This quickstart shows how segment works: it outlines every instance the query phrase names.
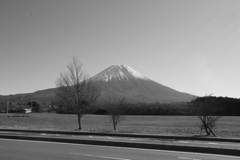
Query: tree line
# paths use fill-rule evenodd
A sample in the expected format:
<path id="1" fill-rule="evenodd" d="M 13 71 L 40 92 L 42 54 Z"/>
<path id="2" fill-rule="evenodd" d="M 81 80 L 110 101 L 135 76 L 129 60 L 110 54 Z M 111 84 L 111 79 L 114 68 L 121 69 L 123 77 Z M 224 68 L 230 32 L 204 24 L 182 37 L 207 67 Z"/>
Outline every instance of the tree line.
<path id="1" fill-rule="evenodd" d="M 189 102 L 175 103 L 161 103 L 157 102 L 151 103 L 128 103 L 125 97 L 125 105 L 124 109 L 123 114 L 128 115 L 193 115 Z M 20 112 L 27 106 L 30 107 L 32 106 L 32 112 L 40 112 L 47 111 L 66 114 L 76 114 L 76 110 L 72 107 L 56 99 L 56 100 L 51 102 L 50 107 L 44 110 L 42 104 L 37 101 L 27 102 L 23 104 L 11 102 L 9 102 L 9 113 Z M 205 96 L 201 99 L 212 99 L 217 102 L 220 110 L 218 108 L 218 114 L 224 116 L 240 116 L 240 99 L 227 97 L 218 97 L 210 96 L 212 97 Z M 105 105 L 102 100 L 97 103 L 92 104 L 91 108 L 88 112 L 88 114 L 95 114 L 104 115 L 108 114 L 107 110 L 105 109 Z M 6 102 L 1 100 L 0 105 L 0 109 L 6 111 Z"/>
<path id="2" fill-rule="evenodd" d="M 191 102 L 173 103 L 161 103 L 157 102 L 153 103 L 129 103 L 125 102 L 124 114 L 127 115 L 183 115 L 181 116 L 188 115 L 195 115 L 192 111 L 192 106 L 188 104 Z M 227 116 L 240 116 L 240 99 L 226 97 L 222 97 L 206 96 L 200 98 L 205 99 L 211 99 L 217 103 L 218 105 L 217 113 L 218 115 Z M 91 107 L 95 108 L 90 112 L 88 113 L 95 114 L 99 114 L 101 115 L 108 114 L 106 109 L 105 108 L 105 104 L 101 102 L 95 104 Z M 59 103 L 57 109 L 54 110 L 58 113 L 74 114 L 75 113 L 72 107 L 66 106 L 62 106 L 64 105 Z"/>

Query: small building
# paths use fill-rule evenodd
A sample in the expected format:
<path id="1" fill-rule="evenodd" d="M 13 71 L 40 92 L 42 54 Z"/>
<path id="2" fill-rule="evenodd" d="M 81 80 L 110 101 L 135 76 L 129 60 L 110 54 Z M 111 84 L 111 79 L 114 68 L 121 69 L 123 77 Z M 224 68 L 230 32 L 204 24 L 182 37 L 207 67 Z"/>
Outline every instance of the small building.
<path id="1" fill-rule="evenodd" d="M 24 113 L 31 113 L 32 111 L 32 109 L 23 109 L 24 111 Z"/>

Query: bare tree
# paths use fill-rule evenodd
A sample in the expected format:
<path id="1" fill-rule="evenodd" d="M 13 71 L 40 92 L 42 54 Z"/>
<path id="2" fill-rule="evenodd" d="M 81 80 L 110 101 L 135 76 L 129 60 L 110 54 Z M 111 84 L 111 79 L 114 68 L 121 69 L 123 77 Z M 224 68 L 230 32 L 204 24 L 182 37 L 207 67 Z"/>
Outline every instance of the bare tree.
<path id="1" fill-rule="evenodd" d="M 107 101 L 108 100 L 103 100 L 103 103 L 104 107 L 108 114 L 109 115 L 110 121 L 113 125 L 114 132 L 115 130 L 116 132 L 116 127 L 118 123 L 122 121 L 125 117 L 124 113 L 125 109 L 125 98 L 123 98 L 119 99 L 115 97 L 115 98 L 112 99 Z"/>
<path id="2" fill-rule="evenodd" d="M 221 109 L 221 105 L 217 100 L 214 96 L 213 98 L 210 94 L 210 96 L 198 97 L 193 99 L 190 103 L 192 113 L 198 117 L 201 123 L 201 124 L 199 127 L 201 131 L 200 133 L 201 135 L 203 128 L 207 136 L 210 136 L 211 134 L 214 136 L 216 136 L 213 131 L 213 129 L 216 125 L 216 123 L 222 116 L 220 115 Z"/>
<path id="3" fill-rule="evenodd" d="M 78 121 L 79 129 L 80 131 L 82 129 L 81 124 L 81 118 L 91 110 L 92 108 L 93 103 L 95 103 L 97 99 L 100 95 L 100 91 L 93 83 L 89 78 L 88 74 L 86 72 L 83 68 L 81 62 L 77 59 L 79 58 L 75 56 L 67 67 L 68 71 L 64 73 L 61 73 L 59 78 L 58 78 L 56 82 L 56 86 L 58 87 L 56 95 L 58 100 L 59 100 L 72 109 L 72 111 L 76 112 L 78 117 Z"/>

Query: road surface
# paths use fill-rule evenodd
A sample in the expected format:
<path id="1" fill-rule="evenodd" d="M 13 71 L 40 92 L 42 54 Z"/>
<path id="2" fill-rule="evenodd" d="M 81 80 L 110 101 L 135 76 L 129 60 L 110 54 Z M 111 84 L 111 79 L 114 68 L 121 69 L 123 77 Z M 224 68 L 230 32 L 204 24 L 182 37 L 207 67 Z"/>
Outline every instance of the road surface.
<path id="1" fill-rule="evenodd" d="M 53 142 L 44 142 L 32 141 L 18 140 L 4 139 L 0 139 L 0 159 L 3 160 L 239 160 L 239 157 L 230 156 L 216 155 L 196 153 L 190 153 L 171 151 L 154 150 L 142 149 L 129 148 L 117 147 L 97 146 L 78 144 L 57 143 Z"/>

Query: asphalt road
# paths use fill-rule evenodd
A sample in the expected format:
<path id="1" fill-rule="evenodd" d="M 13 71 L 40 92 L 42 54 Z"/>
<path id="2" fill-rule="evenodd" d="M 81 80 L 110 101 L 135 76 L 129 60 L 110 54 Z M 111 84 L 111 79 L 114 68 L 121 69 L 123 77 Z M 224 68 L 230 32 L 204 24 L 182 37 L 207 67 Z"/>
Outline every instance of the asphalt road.
<path id="1" fill-rule="evenodd" d="M 30 141 L 18 140 L 4 139 L 0 139 L 0 159 L 3 160 L 239 160 L 240 157 L 229 156 L 217 155 L 206 154 L 194 153 L 190 153 L 170 151 L 155 150 L 141 149 L 130 148 L 116 147 L 96 146 L 79 144 L 70 144 L 64 143 L 46 142 Z"/>

